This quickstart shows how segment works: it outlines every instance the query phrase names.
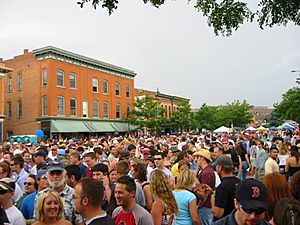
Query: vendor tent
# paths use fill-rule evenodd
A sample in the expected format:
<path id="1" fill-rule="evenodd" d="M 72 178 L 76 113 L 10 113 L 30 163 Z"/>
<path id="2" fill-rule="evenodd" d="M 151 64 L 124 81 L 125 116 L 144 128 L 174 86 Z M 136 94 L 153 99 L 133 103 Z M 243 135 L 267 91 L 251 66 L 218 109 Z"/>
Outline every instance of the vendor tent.
<path id="1" fill-rule="evenodd" d="M 259 131 L 264 131 L 268 129 L 262 126 L 260 126 L 260 127 L 256 129 Z"/>
<path id="2" fill-rule="evenodd" d="M 222 126 L 220 127 L 215 130 L 214 129 L 214 133 L 223 133 L 227 132 L 228 133 L 229 132 L 229 128 L 225 127 L 226 126 Z"/>
<path id="3" fill-rule="evenodd" d="M 257 130 L 253 127 L 251 126 L 247 128 L 246 131 L 253 131 Z"/>

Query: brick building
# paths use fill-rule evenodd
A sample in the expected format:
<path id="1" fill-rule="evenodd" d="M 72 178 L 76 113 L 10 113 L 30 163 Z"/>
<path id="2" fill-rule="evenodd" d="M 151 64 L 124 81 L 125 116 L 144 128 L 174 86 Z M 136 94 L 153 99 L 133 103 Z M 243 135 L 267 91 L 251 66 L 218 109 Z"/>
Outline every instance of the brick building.
<path id="1" fill-rule="evenodd" d="M 6 118 L 5 113 L 4 107 L 5 105 L 4 95 L 5 91 L 5 75 L 13 70 L 11 69 L 6 67 L 4 63 L 3 64 L 2 59 L 0 59 L 0 143 L 2 143 L 4 135 L 4 119 Z"/>
<path id="2" fill-rule="evenodd" d="M 131 127 L 121 119 L 132 106 L 134 99 L 134 78 L 137 74 L 133 71 L 126 69 L 54 47 L 49 46 L 31 51 L 25 50 L 23 54 L 4 61 L 7 67 L 13 68 L 13 72 L 9 72 L 6 76 L 5 83 L 6 89 L 4 103 L 4 110 L 7 117 L 5 121 L 4 131 L 6 136 L 26 134 L 34 134 L 36 130 L 43 129 L 47 138 L 55 135 L 72 136 L 111 132 L 127 132 Z"/>
<path id="3" fill-rule="evenodd" d="M 249 110 L 251 114 L 252 112 L 253 118 L 253 126 L 258 127 L 264 124 L 269 122 L 271 115 L 271 114 L 273 110 L 268 108 L 269 107 L 255 106 Z"/>

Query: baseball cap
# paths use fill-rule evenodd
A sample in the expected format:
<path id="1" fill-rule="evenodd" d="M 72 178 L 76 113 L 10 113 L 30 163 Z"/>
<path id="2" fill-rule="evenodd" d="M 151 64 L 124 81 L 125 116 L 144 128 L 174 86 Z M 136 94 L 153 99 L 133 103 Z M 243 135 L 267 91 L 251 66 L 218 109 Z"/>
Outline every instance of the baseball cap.
<path id="1" fill-rule="evenodd" d="M 40 150 L 36 152 L 33 154 L 33 157 L 36 157 L 41 156 L 46 157 L 47 155 L 45 151 L 44 150 Z"/>
<path id="2" fill-rule="evenodd" d="M 124 150 L 120 153 L 120 157 L 123 158 L 129 157 L 130 155 L 129 151 L 125 150 Z"/>
<path id="3" fill-rule="evenodd" d="M 0 190 L 8 192 L 14 192 L 15 188 L 15 183 L 13 179 L 9 178 L 2 178 L 0 181 Z"/>
<path id="4" fill-rule="evenodd" d="M 37 173 L 36 178 L 36 179 L 40 179 L 43 175 L 47 173 L 47 170 L 41 170 Z"/>
<path id="5" fill-rule="evenodd" d="M 48 172 L 55 171 L 64 171 L 64 167 L 62 163 L 58 161 L 53 161 L 51 162 L 50 162 L 47 168 Z"/>
<path id="6" fill-rule="evenodd" d="M 151 149 L 145 148 L 142 150 L 143 155 L 144 154 L 150 154 L 151 151 L 149 150 Z"/>
<path id="7" fill-rule="evenodd" d="M 263 183 L 253 178 L 248 178 L 238 183 L 235 194 L 237 201 L 244 207 L 248 209 L 253 208 L 262 208 L 267 209 L 266 197 L 267 193 L 266 194 L 266 189 Z"/>
<path id="8" fill-rule="evenodd" d="M 216 162 L 215 161 L 216 165 L 227 166 L 232 166 L 233 164 L 233 163 L 232 159 L 225 155 L 219 155 L 221 156 L 217 157 Z"/>

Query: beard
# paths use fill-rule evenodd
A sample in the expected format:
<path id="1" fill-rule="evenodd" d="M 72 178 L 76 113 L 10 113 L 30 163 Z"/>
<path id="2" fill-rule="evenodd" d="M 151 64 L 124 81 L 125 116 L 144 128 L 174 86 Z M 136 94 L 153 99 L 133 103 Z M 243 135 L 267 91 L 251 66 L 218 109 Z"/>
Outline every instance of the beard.
<path id="1" fill-rule="evenodd" d="M 65 179 L 52 179 L 54 180 L 50 181 L 49 182 L 50 187 L 54 189 L 60 187 L 65 183 Z"/>

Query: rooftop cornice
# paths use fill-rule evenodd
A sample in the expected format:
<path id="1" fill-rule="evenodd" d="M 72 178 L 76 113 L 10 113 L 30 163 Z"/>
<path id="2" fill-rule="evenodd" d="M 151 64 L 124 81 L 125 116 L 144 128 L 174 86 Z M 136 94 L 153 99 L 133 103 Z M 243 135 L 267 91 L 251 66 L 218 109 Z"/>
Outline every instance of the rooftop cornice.
<path id="1" fill-rule="evenodd" d="M 32 54 L 37 57 L 38 60 L 48 59 L 50 58 L 70 63 L 80 66 L 97 70 L 124 77 L 133 79 L 137 74 L 134 71 L 123 68 L 110 64 L 91 58 L 74 53 L 58 48 L 52 46 L 48 46 L 46 47 L 40 48 L 32 51 Z"/>

